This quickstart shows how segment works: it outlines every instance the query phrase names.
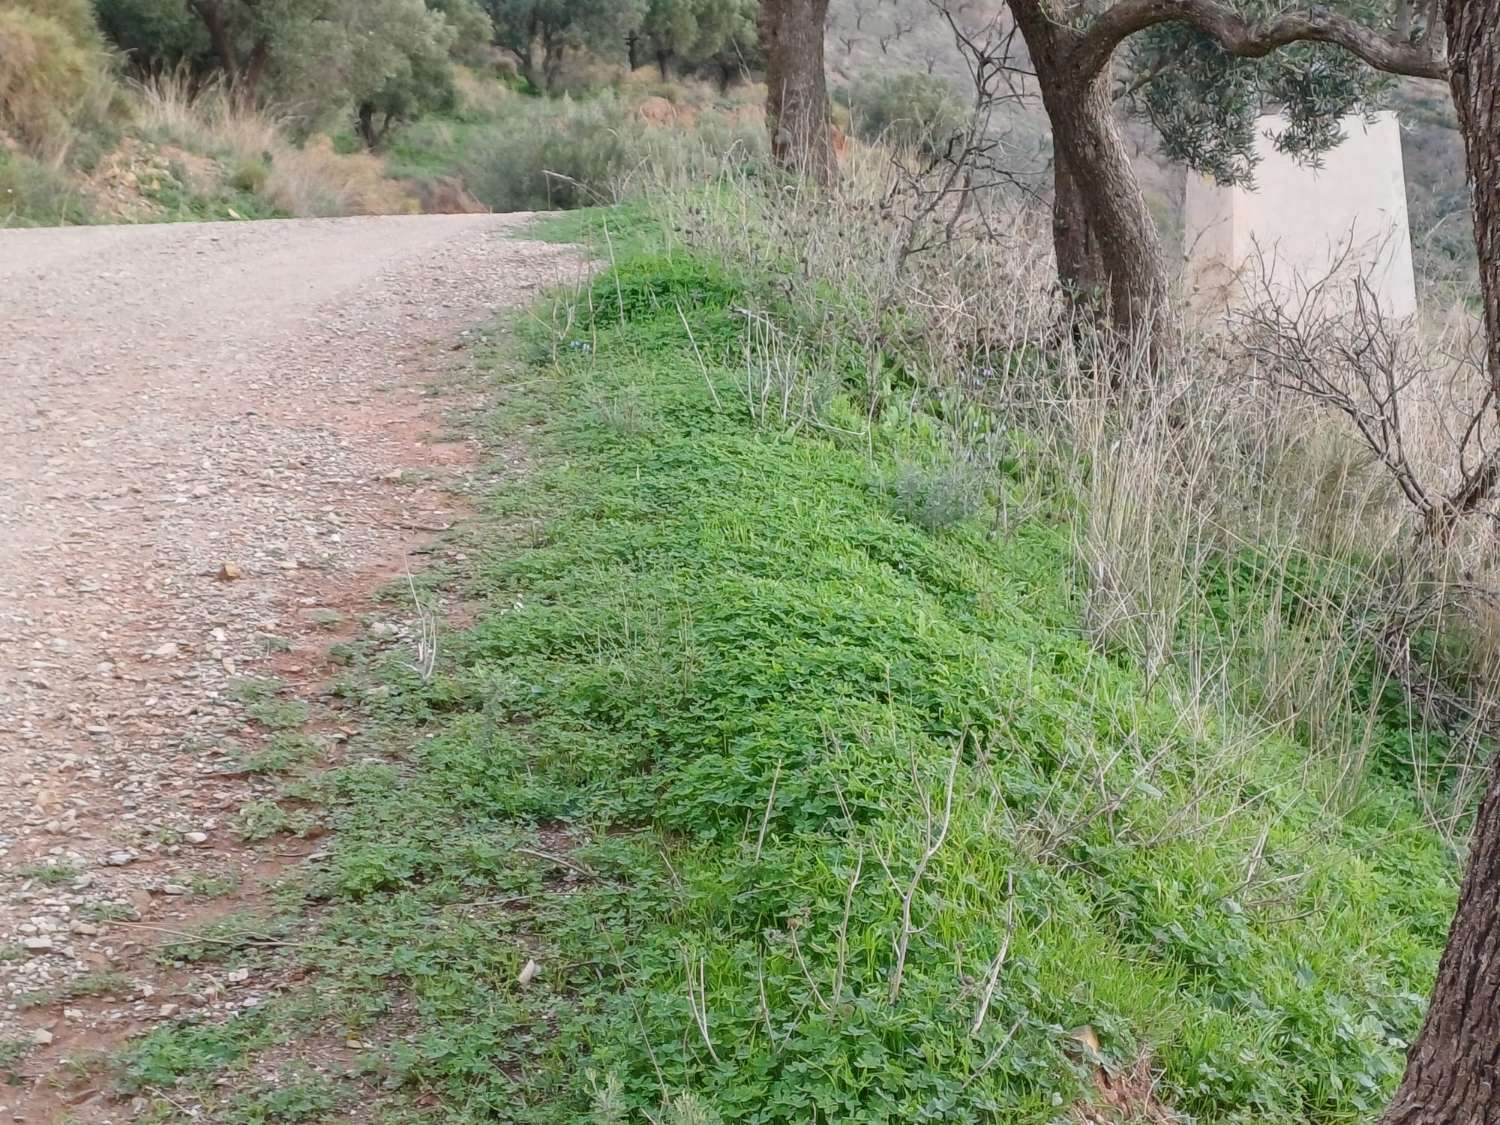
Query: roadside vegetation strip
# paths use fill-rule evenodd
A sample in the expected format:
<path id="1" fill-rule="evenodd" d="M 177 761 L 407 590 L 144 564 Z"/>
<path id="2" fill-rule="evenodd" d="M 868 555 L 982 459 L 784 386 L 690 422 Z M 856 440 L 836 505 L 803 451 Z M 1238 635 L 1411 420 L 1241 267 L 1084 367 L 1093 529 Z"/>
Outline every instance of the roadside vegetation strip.
<path id="1" fill-rule="evenodd" d="M 305 949 L 319 982 L 291 1011 L 352 1044 L 386 1119 L 542 1121 L 1053 1121 L 1103 1090 L 1106 1075 L 1161 1073 L 1137 1111 L 1170 1109 L 1207 1121 L 1355 1121 L 1374 1112 L 1397 1079 L 1453 909 L 1453 860 L 1400 783 L 1377 775 L 1346 813 L 1328 811 L 1339 782 L 1332 759 L 1221 714 L 1194 714 L 1084 636 L 1071 583 L 1066 502 L 994 538 L 946 459 L 937 420 L 892 406 L 856 439 L 866 407 L 839 389 L 806 396 L 798 425 L 785 425 L 744 361 L 742 309 L 759 299 L 758 282 L 725 264 L 662 248 L 649 223 L 629 214 L 609 242 L 615 265 L 526 336 L 528 371 L 497 374 L 496 442 L 526 433 L 537 463 L 489 497 L 467 592 L 484 603 L 473 627 L 446 641 L 430 678 L 401 661 L 379 668 L 364 703 L 402 757 L 347 766 L 324 782 L 338 831 L 308 893 L 325 903 Z M 235 1072 L 277 1039 L 275 1006 L 235 1027 L 159 1031 L 126 1064 L 143 1085 Z M 349 1088 L 304 1094 L 308 1105 L 372 1096 Z M 238 1112 L 273 1094 L 242 1089 Z"/>

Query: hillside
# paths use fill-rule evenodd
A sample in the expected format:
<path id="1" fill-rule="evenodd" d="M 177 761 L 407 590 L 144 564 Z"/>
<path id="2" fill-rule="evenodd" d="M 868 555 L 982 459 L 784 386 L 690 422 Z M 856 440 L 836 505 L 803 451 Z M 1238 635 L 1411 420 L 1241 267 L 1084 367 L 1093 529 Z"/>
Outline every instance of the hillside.
<path id="1" fill-rule="evenodd" d="M 1201 599 L 1154 674 L 1122 621 L 1106 631 L 1081 529 L 1099 515 L 1099 494 L 1067 482 L 1048 423 L 971 413 L 970 451 L 1002 432 L 1010 449 L 987 468 L 956 460 L 948 391 L 911 384 L 895 367 L 873 407 L 862 369 L 777 295 L 769 258 L 711 249 L 745 222 L 754 196 L 682 196 L 670 212 L 614 209 L 551 229 L 614 256 L 606 272 L 488 333 L 473 357 L 489 409 L 481 433 L 512 467 L 415 588 L 457 614 L 427 668 L 387 631 L 343 642 L 341 694 L 356 752 L 328 767 L 272 762 L 283 833 L 333 829 L 322 856 L 254 917 L 184 935 L 168 955 L 277 985 L 244 1013 L 167 1022 L 124 1052 L 111 1080 L 158 1112 L 234 1122 L 327 1120 L 357 1108 L 382 1120 L 801 1122 L 812 1120 L 1338 1122 L 1369 1120 L 1398 1074 L 1454 903 L 1454 852 L 1443 830 L 1441 749 L 1397 698 L 1377 702 L 1352 622 L 1370 608 L 1331 558 L 1255 545 L 1211 550 L 1186 572 Z M 1315 689 L 1282 721 L 1266 659 Z M 1205 645 L 1245 675 L 1246 694 L 1200 677 Z M 1108 436 L 1092 452 L 1102 474 L 1140 474 L 1140 461 L 1108 466 Z M 818 215 L 792 206 L 773 229 L 808 231 Z M 743 309 L 763 326 L 746 377 Z"/>
<path id="2" fill-rule="evenodd" d="M 1469 294 L 1452 134 L 1441 97 L 1400 86 L 1427 304 L 1401 323 L 1316 301 L 1260 306 L 1226 327 L 1181 323 L 1155 267 L 1103 317 L 1054 262 L 1047 130 L 1024 97 L 996 115 L 1003 177 L 969 183 L 925 167 L 964 115 L 958 54 L 918 0 L 838 0 L 828 38 L 838 132 L 806 178 L 775 159 L 760 86 L 742 76 L 753 3 L 504 3 L 469 0 L 0 0 L 0 226 L 0 275 L 0 424 L 15 452 L 0 483 L 0 571 L 0 790 L 0 1117 L 65 1125 L 484 1125 L 785 1125 L 928 1122 L 1015 1125 L 1375 1125 L 1426 1016 L 1500 731 L 1499 420 Z M 1169 243 L 1184 179 L 1128 121 L 1137 166 Z M 255 34 L 213 35 L 225 10 Z"/>

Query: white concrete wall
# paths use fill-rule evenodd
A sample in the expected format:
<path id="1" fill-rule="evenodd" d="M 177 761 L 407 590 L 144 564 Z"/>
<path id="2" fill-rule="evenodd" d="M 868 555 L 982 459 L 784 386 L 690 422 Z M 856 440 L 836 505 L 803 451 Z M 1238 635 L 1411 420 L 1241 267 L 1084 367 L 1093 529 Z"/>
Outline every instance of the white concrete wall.
<path id="1" fill-rule="evenodd" d="M 1207 318 L 1266 299 L 1268 289 L 1277 301 L 1300 300 L 1307 287 L 1325 278 L 1337 264 L 1344 281 L 1328 288 L 1327 295 L 1342 303 L 1353 298 L 1348 279 L 1363 273 L 1376 293 L 1382 313 L 1395 319 L 1413 314 L 1417 308 L 1399 126 L 1394 113 L 1381 113 L 1370 123 L 1355 115 L 1342 122 L 1346 140 L 1323 156 L 1321 168 L 1304 167 L 1275 149 L 1272 138 L 1285 124 L 1279 115 L 1262 116 L 1257 122 L 1259 160 L 1253 189 L 1218 187 L 1208 178 L 1189 173 L 1184 211 L 1184 281 L 1190 306 Z"/>

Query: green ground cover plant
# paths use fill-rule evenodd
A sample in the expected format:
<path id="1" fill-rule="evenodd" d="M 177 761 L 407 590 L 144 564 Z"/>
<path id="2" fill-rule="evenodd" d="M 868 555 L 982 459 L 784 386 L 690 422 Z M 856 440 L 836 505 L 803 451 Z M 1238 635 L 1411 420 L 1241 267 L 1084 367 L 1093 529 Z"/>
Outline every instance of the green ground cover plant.
<path id="1" fill-rule="evenodd" d="M 1454 898 L 1454 854 L 1421 815 L 1408 776 L 1378 768 L 1351 794 L 1344 771 L 1293 723 L 1271 728 L 1225 706 L 1197 706 L 1090 633 L 1074 575 L 1076 498 L 1060 495 L 996 534 L 988 510 L 1030 470 L 1022 461 L 983 482 L 953 464 L 940 422 L 917 395 L 887 395 L 873 414 L 857 371 L 792 423 L 764 409 L 745 373 L 746 308 L 777 307 L 767 279 L 671 244 L 642 210 L 576 214 L 550 228 L 554 237 L 597 237 L 615 265 L 477 353 L 496 400 L 496 443 L 526 433 L 535 464 L 491 494 L 472 532 L 474 572 L 442 579 L 481 603 L 473 628 L 448 639 L 431 678 L 396 658 L 370 673 L 360 702 L 392 753 L 338 768 L 322 782 L 336 831 L 329 856 L 285 909 L 320 911 L 295 954 L 318 969 L 317 1001 L 298 1000 L 295 1019 L 369 1048 L 343 1085 L 286 1097 L 280 1120 L 309 1120 L 374 1095 L 381 1121 L 1056 1121 L 1098 1096 L 1097 1074 L 1156 1073 L 1154 1104 L 1202 1122 L 1369 1120 L 1396 1081 L 1441 949 Z M 185 1082 L 221 1099 L 204 1075 L 247 1074 L 259 1045 L 296 1037 L 274 1002 L 241 1027 L 162 1029 L 125 1063 L 137 1089 Z M 1229 617 L 1265 596 L 1252 559 L 1225 558 L 1206 593 Z M 1370 721 L 1395 746 L 1403 713 L 1390 707 Z M 239 1088 L 225 1119 L 272 1096 Z M 777 329 L 792 341 L 811 330 L 790 312 Z"/>

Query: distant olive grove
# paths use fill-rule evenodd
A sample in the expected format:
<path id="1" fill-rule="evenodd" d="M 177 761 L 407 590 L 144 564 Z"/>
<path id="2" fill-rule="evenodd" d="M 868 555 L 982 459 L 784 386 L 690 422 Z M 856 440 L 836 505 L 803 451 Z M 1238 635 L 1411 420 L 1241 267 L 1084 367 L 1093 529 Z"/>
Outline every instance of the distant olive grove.
<path id="1" fill-rule="evenodd" d="M 373 148 L 402 120 L 454 106 L 456 63 L 503 68 L 539 92 L 557 86 L 564 65 L 581 54 L 659 67 L 664 79 L 673 73 L 710 71 L 724 82 L 755 64 L 757 4 L 749 0 L 273 0 L 97 0 L 99 30 L 138 73 L 181 67 L 199 76 L 221 78 L 247 100 L 268 99 L 313 121 L 352 106 L 362 139 Z"/>

